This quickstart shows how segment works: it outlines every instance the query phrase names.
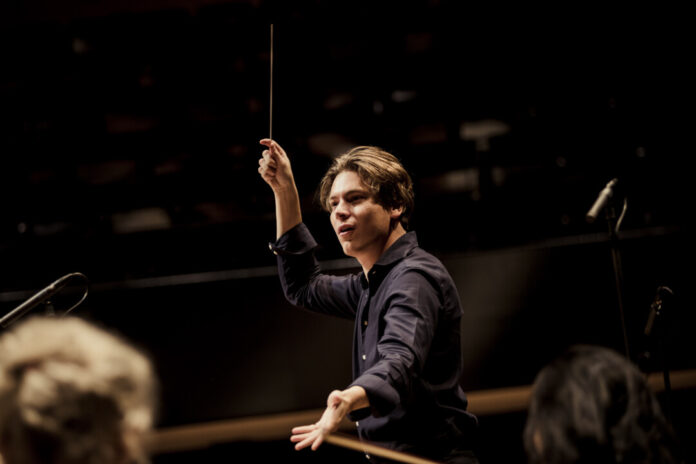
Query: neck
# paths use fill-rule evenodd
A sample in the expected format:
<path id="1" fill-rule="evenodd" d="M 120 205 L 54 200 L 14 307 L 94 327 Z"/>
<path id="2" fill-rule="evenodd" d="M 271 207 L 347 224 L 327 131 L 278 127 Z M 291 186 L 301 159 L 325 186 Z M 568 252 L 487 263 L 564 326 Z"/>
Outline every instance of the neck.
<path id="1" fill-rule="evenodd" d="M 396 222 L 395 226 L 391 228 L 390 232 L 383 241 L 377 244 L 372 252 L 367 252 L 360 256 L 356 256 L 356 258 L 360 264 L 366 277 L 368 277 L 368 273 L 373 266 L 386 251 L 402 236 L 406 233 L 406 232 L 400 222 Z"/>

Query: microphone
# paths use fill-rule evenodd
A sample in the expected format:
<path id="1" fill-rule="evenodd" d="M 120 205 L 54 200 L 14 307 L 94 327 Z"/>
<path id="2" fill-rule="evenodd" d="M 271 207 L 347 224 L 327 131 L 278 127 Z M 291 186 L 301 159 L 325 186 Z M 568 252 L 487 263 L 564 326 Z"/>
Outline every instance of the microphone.
<path id="1" fill-rule="evenodd" d="M 68 274 L 60 278 L 48 286 L 38 292 L 0 319 L 0 326 L 4 327 L 8 326 L 22 315 L 36 306 L 47 300 L 60 291 L 67 283 L 69 279 L 76 276 L 83 277 L 86 281 L 86 276 L 77 272 Z"/>
<path id="2" fill-rule="evenodd" d="M 655 298 L 650 308 L 651 308 L 646 325 L 643 333 L 647 336 L 652 335 L 653 329 L 659 317 L 662 316 L 665 304 L 669 305 L 669 302 L 674 294 L 670 288 L 665 286 L 658 286 Z"/>
<path id="3" fill-rule="evenodd" d="M 608 182 L 606 186 L 599 194 L 597 199 L 592 207 L 586 215 L 587 222 L 592 223 L 597 217 L 599 213 L 605 206 L 608 201 L 613 195 L 613 189 L 619 179 L 615 178 Z"/>

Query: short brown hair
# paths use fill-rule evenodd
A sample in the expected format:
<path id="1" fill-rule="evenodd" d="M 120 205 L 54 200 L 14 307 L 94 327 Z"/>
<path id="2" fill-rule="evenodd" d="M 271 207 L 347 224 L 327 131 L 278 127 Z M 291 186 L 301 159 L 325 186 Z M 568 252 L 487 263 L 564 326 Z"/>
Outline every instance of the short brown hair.
<path id="1" fill-rule="evenodd" d="M 319 188 L 319 200 L 323 208 L 330 212 L 329 196 L 334 181 L 338 174 L 344 171 L 351 171 L 356 172 L 362 181 L 368 188 L 374 197 L 376 202 L 385 208 L 403 208 L 400 221 L 406 229 L 408 220 L 413 210 L 414 204 L 413 184 L 411 178 L 399 160 L 393 155 L 377 147 L 371 146 L 358 146 L 341 155 L 335 159 L 321 181 Z"/>

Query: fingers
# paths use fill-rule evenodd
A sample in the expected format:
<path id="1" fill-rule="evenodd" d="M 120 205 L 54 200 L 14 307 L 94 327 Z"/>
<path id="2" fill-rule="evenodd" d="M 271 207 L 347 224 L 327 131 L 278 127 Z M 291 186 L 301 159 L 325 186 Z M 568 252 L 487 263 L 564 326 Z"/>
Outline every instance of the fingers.
<path id="1" fill-rule="evenodd" d="M 317 431 L 308 434 L 294 435 L 290 438 L 291 442 L 296 443 L 295 448 L 298 451 L 307 447 L 310 446 L 312 450 L 316 451 L 323 442 L 323 435 Z"/>
<path id="2" fill-rule="evenodd" d="M 274 155 L 269 152 L 269 150 L 264 150 L 262 153 L 262 157 L 259 161 L 260 164 L 264 163 L 270 167 L 275 168 L 276 168 L 278 164 L 276 160 Z"/>
<path id="3" fill-rule="evenodd" d="M 313 428 L 309 426 L 305 427 L 300 427 L 293 429 L 293 434 L 290 438 L 290 442 L 296 443 L 295 448 L 296 450 L 300 450 L 305 448 L 311 445 L 312 449 L 316 449 L 314 445 L 317 439 L 317 438 L 321 438 L 321 434 L 315 429 L 314 429 L 307 433 L 300 433 L 295 430 L 302 429 Z"/>
<path id="4" fill-rule="evenodd" d="M 294 434 L 290 437 L 290 441 L 294 443 L 302 442 L 303 441 L 308 438 L 312 434 L 306 433 L 302 434 Z"/>
<path id="5" fill-rule="evenodd" d="M 317 437 L 316 438 L 312 444 L 311 449 L 314 451 L 316 451 L 323 442 L 323 435 L 321 434 Z"/>
<path id="6" fill-rule="evenodd" d="M 281 156 L 286 157 L 287 155 L 281 146 L 275 141 L 271 139 L 265 138 L 260 140 L 260 144 L 265 146 L 269 149 L 272 154 Z"/>
<path id="7" fill-rule="evenodd" d="M 264 180 L 269 181 L 275 177 L 278 165 L 275 159 L 271 155 L 268 150 L 264 150 L 261 157 L 258 162 L 259 166 L 258 171 L 261 175 Z"/>
<path id="8" fill-rule="evenodd" d="M 267 178 L 265 177 L 271 178 L 275 177 L 276 172 L 276 168 L 275 167 L 270 165 L 266 162 L 263 160 L 259 160 L 259 165 L 258 171 L 261 175 L 262 177 Z"/>
<path id="9" fill-rule="evenodd" d="M 289 186 L 293 186 L 293 177 L 289 159 L 283 149 L 274 141 L 270 139 L 261 139 L 260 144 L 268 148 L 262 152 L 261 157 L 258 162 L 259 166 L 258 171 L 265 182 L 269 184 L 274 191 L 280 188 Z"/>
<path id="10" fill-rule="evenodd" d="M 279 145 L 276 143 L 271 139 L 264 138 L 266 139 L 261 139 L 259 143 L 262 145 L 266 146 L 269 150 L 273 150 L 274 145 L 277 146 Z"/>
<path id="11" fill-rule="evenodd" d="M 278 163 L 276 159 L 278 155 L 273 152 L 269 149 L 262 152 L 262 156 L 259 160 L 259 165 L 263 168 L 268 168 L 274 171 L 278 167 Z"/>
<path id="12" fill-rule="evenodd" d="M 308 446 L 312 445 L 312 450 L 316 450 L 315 446 L 314 448 L 315 436 L 311 435 L 306 438 L 300 442 L 295 445 L 295 449 L 299 451 L 300 450 L 305 448 Z"/>
<path id="13" fill-rule="evenodd" d="M 294 427 L 292 430 L 292 435 L 290 438 L 291 442 L 296 443 L 295 448 L 296 450 L 300 450 L 310 446 L 312 450 L 317 450 L 324 440 L 324 434 L 321 429 L 317 424 Z"/>
<path id="14" fill-rule="evenodd" d="M 317 428 L 315 424 L 310 425 L 300 426 L 294 427 L 292 430 L 292 435 L 305 434 L 315 430 Z"/>

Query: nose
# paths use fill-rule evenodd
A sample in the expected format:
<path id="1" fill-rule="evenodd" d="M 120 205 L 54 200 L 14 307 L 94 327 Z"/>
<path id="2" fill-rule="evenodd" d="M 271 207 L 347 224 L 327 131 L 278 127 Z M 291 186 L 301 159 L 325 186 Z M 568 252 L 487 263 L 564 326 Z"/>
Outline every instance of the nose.
<path id="1" fill-rule="evenodd" d="M 350 214 L 350 211 L 346 202 L 342 199 L 341 199 L 335 207 L 334 210 L 334 214 L 337 219 L 345 220 Z"/>

